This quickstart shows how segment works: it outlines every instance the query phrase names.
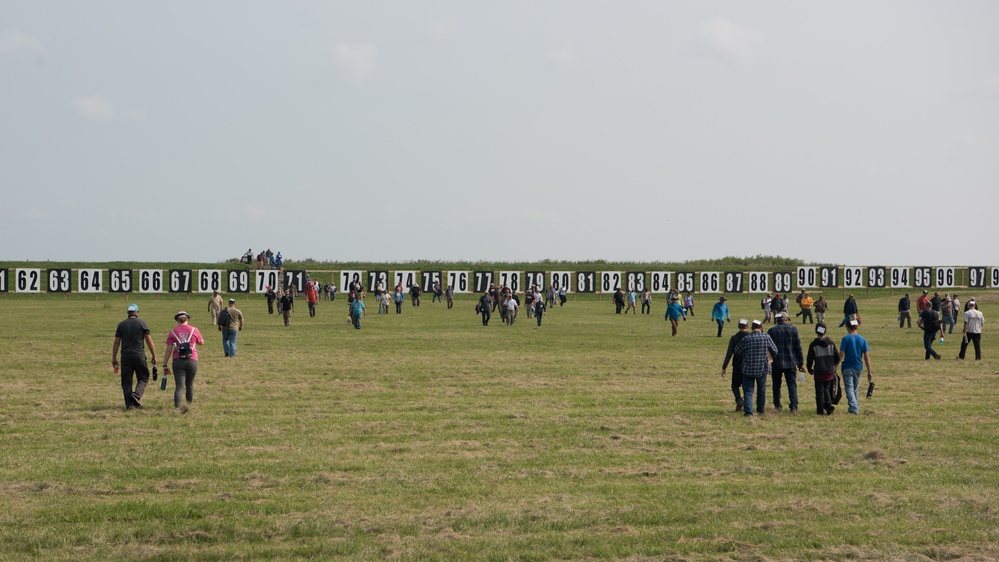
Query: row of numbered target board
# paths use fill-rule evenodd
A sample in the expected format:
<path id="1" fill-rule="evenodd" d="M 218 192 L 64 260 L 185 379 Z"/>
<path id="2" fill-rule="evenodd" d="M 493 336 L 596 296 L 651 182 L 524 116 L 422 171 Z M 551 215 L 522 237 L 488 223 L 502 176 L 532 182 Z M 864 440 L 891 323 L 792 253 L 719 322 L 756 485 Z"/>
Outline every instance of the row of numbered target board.
<path id="1" fill-rule="evenodd" d="M 948 288 L 952 287 L 999 288 L 999 266 L 956 267 L 946 266 L 905 267 L 891 266 L 847 267 L 837 266 L 802 266 L 793 271 L 705 272 L 666 271 L 430 271 L 347 270 L 332 272 L 294 270 L 138 269 L 0 268 L 0 292 L 47 293 L 210 293 L 214 291 L 233 293 L 265 292 L 269 288 L 296 287 L 300 292 L 309 278 L 336 284 L 339 290 L 358 281 L 371 292 L 380 285 L 390 290 L 399 284 L 407 288 L 417 283 L 427 293 L 437 284 L 453 287 L 456 293 L 482 292 L 492 285 L 506 285 L 518 292 L 534 286 L 541 290 L 551 287 L 573 293 L 611 293 L 618 289 L 662 293 L 675 289 L 681 292 L 710 293 L 784 293 L 801 289 L 920 288 Z"/>

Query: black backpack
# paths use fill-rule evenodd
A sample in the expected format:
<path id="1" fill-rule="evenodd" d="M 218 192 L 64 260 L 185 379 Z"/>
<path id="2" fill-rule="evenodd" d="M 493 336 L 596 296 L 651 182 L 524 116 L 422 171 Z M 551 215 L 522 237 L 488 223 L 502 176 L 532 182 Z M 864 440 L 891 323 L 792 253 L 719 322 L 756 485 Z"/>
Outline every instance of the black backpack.
<path id="1" fill-rule="evenodd" d="M 190 359 L 193 354 L 193 346 L 189 340 L 193 336 L 193 331 L 187 335 L 188 341 L 182 341 L 180 336 L 179 336 L 174 329 L 173 334 L 178 341 L 175 347 L 180 359 Z"/>
<path id="2" fill-rule="evenodd" d="M 230 314 L 227 308 L 223 308 L 220 312 L 217 319 L 217 325 L 221 327 L 229 327 L 231 320 Z"/>

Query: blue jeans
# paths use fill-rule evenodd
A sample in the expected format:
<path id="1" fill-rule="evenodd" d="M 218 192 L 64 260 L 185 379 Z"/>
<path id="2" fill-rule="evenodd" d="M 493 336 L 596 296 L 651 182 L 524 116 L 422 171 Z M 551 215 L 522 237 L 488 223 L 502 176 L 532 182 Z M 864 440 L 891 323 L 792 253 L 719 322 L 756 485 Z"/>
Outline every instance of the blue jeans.
<path id="1" fill-rule="evenodd" d="M 848 404 L 848 413 L 859 414 L 858 391 L 862 369 L 848 369 L 844 368 L 842 371 L 842 377 Z"/>
<path id="2" fill-rule="evenodd" d="M 237 328 L 223 327 L 222 330 L 222 339 L 224 353 L 226 357 L 235 357 L 237 349 L 237 339 L 239 331 Z"/>
<path id="3" fill-rule="evenodd" d="M 751 416 L 753 412 L 753 404 L 754 386 L 756 386 L 757 395 L 756 396 L 756 410 L 759 415 L 764 413 L 766 397 L 766 374 L 756 377 L 743 375 L 744 415 Z"/>
<path id="4" fill-rule="evenodd" d="M 782 384 L 781 379 L 783 378 L 787 385 L 790 411 L 797 411 L 798 407 L 798 400 L 796 374 L 796 368 L 792 368 L 774 369 L 772 373 L 773 379 L 773 384 L 774 404 L 775 408 L 781 408 L 781 388 Z"/>
<path id="5" fill-rule="evenodd" d="M 354 328 L 360 330 L 361 328 L 361 315 L 359 314 L 351 314 L 351 318 Z"/>
<path id="6" fill-rule="evenodd" d="M 942 321 L 944 330 L 946 330 L 949 324 L 949 330 L 946 331 L 949 333 L 953 333 L 953 330 L 955 323 L 954 317 L 950 316 L 943 316 Z"/>
<path id="7" fill-rule="evenodd" d="M 717 335 L 717 337 L 721 337 L 722 333 L 725 323 L 724 319 L 717 319 L 715 320 L 718 326 Z"/>
<path id="8" fill-rule="evenodd" d="M 923 340 L 925 351 L 925 358 L 927 361 L 931 357 L 937 357 L 940 355 L 932 349 L 932 345 L 936 337 L 936 331 L 932 332 L 924 331 L 923 336 Z"/>

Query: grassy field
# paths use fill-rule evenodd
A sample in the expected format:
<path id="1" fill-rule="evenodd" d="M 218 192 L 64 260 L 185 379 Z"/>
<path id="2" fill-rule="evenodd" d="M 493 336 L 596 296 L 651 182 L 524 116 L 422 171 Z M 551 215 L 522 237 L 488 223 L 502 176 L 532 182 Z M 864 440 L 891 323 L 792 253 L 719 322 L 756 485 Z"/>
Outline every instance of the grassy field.
<path id="1" fill-rule="evenodd" d="M 944 360 L 925 362 L 918 329 L 898 330 L 893 297 L 860 298 L 864 334 L 871 344 L 877 390 L 872 400 L 861 398 L 861 416 L 816 417 L 811 381 L 800 387 L 801 414 L 746 419 L 736 411 L 720 366 L 731 327 L 718 340 L 705 297 L 675 339 L 670 337 L 660 297 L 651 316 L 616 316 L 608 298 L 577 299 L 547 315 L 541 328 L 522 314 L 515 326 L 482 325 L 463 295 L 451 311 L 425 297 L 423 306 L 384 316 L 369 313 L 360 332 L 347 325 L 345 300 L 321 303 L 316 319 L 302 305 L 288 328 L 267 312 L 262 295 L 238 302 L 247 319 L 236 360 L 223 359 L 219 334 L 210 327 L 202 296 L 56 296 L 3 295 L 0 378 L 0 558 L 205 560 L 222 559 L 749 560 L 986 560 L 999 558 L 999 442 L 995 338 L 986 324 L 985 361 L 956 361 L 959 335 L 937 346 Z M 109 362 L 114 329 L 129 301 L 138 302 L 161 351 L 175 311 L 187 308 L 206 335 L 192 410 L 174 411 L 171 392 L 150 384 L 141 411 L 126 412 Z M 733 318 L 760 316 L 756 297 L 731 301 Z M 997 318 L 999 294 L 980 294 L 986 320 Z"/>

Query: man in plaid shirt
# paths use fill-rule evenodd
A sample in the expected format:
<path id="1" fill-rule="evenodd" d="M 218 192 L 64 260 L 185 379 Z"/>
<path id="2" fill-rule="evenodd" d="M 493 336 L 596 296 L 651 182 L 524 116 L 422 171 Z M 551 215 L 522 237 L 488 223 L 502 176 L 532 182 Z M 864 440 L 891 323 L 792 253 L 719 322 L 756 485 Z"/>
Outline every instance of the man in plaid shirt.
<path id="1" fill-rule="evenodd" d="M 736 356 L 741 357 L 743 378 L 744 410 L 744 416 L 752 416 L 753 394 L 755 385 L 757 393 L 756 405 L 758 414 L 764 414 L 766 395 L 765 390 L 766 378 L 769 371 L 770 362 L 777 356 L 778 350 L 770 336 L 762 332 L 762 323 L 758 320 L 754 320 L 752 324 L 752 331 L 739 342 L 734 351 Z"/>
<path id="2" fill-rule="evenodd" d="M 767 333 L 774 342 L 778 350 L 778 354 L 773 363 L 773 384 L 774 406 L 778 412 L 782 412 L 781 395 L 782 378 L 786 381 L 791 414 L 797 413 L 798 401 L 796 371 L 804 371 L 804 359 L 797 329 L 789 323 L 789 319 L 786 312 L 777 314 L 775 319 L 776 325 L 769 329 Z"/>

